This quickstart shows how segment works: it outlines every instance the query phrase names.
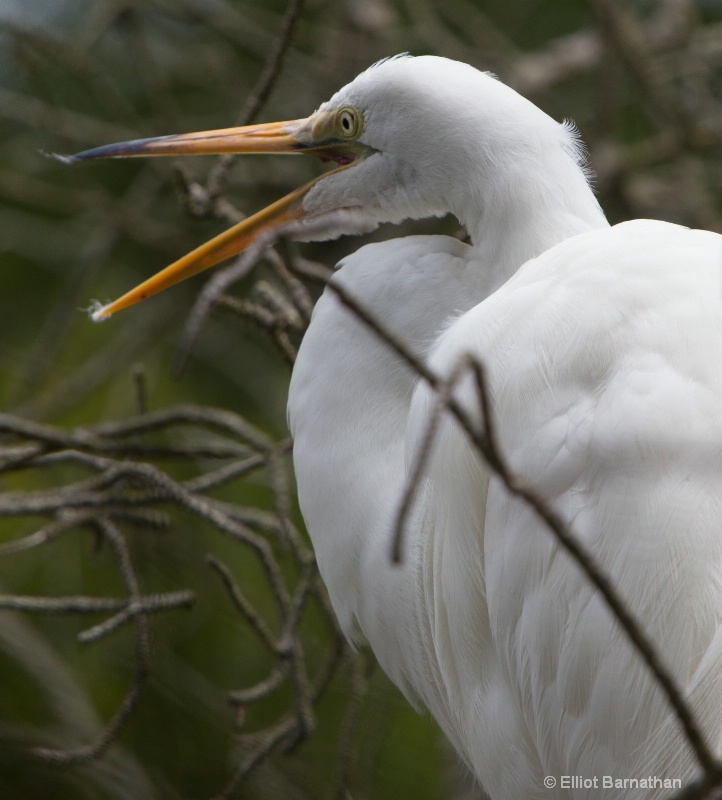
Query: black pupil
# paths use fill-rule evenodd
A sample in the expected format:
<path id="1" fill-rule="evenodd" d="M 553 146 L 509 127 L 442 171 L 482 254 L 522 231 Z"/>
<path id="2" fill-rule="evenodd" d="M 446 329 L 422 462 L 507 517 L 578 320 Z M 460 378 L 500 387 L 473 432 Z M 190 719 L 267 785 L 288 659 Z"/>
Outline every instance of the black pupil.
<path id="1" fill-rule="evenodd" d="M 344 115 L 342 119 L 342 123 L 344 128 L 347 130 L 351 129 L 350 128 L 350 123 L 348 115 Z"/>

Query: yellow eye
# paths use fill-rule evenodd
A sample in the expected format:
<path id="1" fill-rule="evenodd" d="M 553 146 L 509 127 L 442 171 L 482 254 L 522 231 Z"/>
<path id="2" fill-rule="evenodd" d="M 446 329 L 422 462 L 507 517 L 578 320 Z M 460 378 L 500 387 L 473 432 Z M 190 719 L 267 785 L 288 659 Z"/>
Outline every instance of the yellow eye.
<path id="1" fill-rule="evenodd" d="M 363 127 L 363 120 L 361 114 L 356 108 L 349 106 L 345 106 L 338 110 L 336 117 L 336 127 L 337 133 L 341 138 L 348 139 L 353 139 L 360 135 Z"/>

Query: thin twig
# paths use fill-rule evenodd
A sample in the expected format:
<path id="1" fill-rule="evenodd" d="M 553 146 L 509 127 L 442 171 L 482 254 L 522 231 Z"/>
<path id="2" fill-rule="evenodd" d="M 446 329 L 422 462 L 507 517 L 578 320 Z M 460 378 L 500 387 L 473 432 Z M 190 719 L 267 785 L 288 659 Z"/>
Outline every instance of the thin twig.
<path id="1" fill-rule="evenodd" d="M 35 756 L 43 760 L 65 765 L 84 763 L 104 753 L 111 745 L 137 705 L 141 691 L 147 679 L 150 666 L 149 620 L 145 611 L 140 611 L 135 615 L 136 635 L 136 660 L 134 673 L 131 683 L 119 708 L 96 743 L 72 749 L 35 748 L 33 752 Z M 140 590 L 126 541 L 115 524 L 107 519 L 97 521 L 98 528 L 101 533 L 110 543 L 117 557 L 119 570 L 131 604 L 142 605 Z"/>
<path id="2" fill-rule="evenodd" d="M 260 640 L 274 656 L 286 657 L 288 650 L 288 644 L 278 639 L 267 626 L 264 620 L 244 594 L 235 581 L 229 569 L 218 559 L 212 555 L 207 555 L 206 559 L 208 564 L 221 578 L 234 604 L 255 632 Z"/>
<path id="3" fill-rule="evenodd" d="M 189 314 L 178 346 L 171 373 L 176 376 L 181 374 L 194 343 L 210 311 L 219 298 L 229 286 L 243 278 L 251 272 L 263 254 L 261 246 L 255 246 L 245 251 L 228 267 L 219 272 L 204 285 Z"/>
<path id="4" fill-rule="evenodd" d="M 280 74 L 286 54 L 289 48 L 304 0 L 291 0 L 284 17 L 273 50 L 270 52 L 256 85 L 248 97 L 240 118 L 239 125 L 247 125 L 252 123 L 267 101 Z M 225 179 L 234 157 L 233 155 L 224 155 L 219 158 L 214 168 L 210 171 L 207 182 L 207 191 L 210 198 L 216 198 L 222 190 Z"/>
<path id="5" fill-rule="evenodd" d="M 0 595 L 0 609 L 37 613 L 66 614 L 70 613 L 85 614 L 93 614 L 128 610 L 133 617 L 139 613 L 157 613 L 171 609 L 191 606 L 195 600 L 195 594 L 190 591 L 175 591 L 152 595 L 143 595 L 137 607 L 131 609 L 128 600 L 120 598 L 79 596 L 65 596 L 57 598 L 9 595 Z"/>
<path id="6" fill-rule="evenodd" d="M 462 359 L 453 371 L 448 379 L 442 382 L 436 394 L 434 407 L 415 457 L 414 465 L 405 487 L 393 530 L 391 557 L 393 564 L 400 564 L 403 556 L 403 542 L 406 524 L 415 499 L 421 484 L 421 480 L 428 464 L 439 427 L 442 413 L 448 405 L 454 389 L 462 376 L 469 366 L 467 360 Z"/>
<path id="7" fill-rule="evenodd" d="M 348 664 L 351 674 L 351 683 L 349 697 L 339 731 L 338 742 L 338 751 L 336 800 L 345 800 L 348 796 L 348 787 L 353 756 L 353 744 L 359 723 L 362 704 L 367 690 L 367 668 L 365 653 L 361 652 L 349 657 Z"/>

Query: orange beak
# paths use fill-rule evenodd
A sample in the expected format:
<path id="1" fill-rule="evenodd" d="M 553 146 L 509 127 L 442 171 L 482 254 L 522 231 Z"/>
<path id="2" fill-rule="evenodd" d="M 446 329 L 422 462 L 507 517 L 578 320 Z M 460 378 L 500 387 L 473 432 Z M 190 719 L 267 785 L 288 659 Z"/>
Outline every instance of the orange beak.
<path id="1" fill-rule="evenodd" d="M 286 153 L 314 155 L 324 161 L 333 161 L 340 165 L 333 172 L 347 168 L 364 155 L 365 148 L 357 143 L 342 141 L 331 135 L 330 112 L 318 112 L 307 119 L 137 140 L 98 147 L 60 160 L 69 163 L 98 158 L 120 158 L 169 155 Z M 148 297 L 236 255 L 254 242 L 275 236 L 290 224 L 306 217 L 303 205 L 303 198 L 317 182 L 332 173 L 327 172 L 205 243 L 111 303 L 92 312 L 92 319 L 99 321 Z"/>

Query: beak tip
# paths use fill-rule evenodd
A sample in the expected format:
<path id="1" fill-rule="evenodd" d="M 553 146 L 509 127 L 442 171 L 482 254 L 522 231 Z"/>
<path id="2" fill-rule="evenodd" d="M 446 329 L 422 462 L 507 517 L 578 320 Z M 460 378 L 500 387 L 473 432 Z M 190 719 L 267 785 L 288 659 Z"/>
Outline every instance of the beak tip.
<path id="1" fill-rule="evenodd" d="M 157 148 L 170 140 L 178 138 L 172 135 L 152 138 L 138 139 L 128 141 L 104 145 L 79 152 L 69 156 L 47 153 L 46 155 L 65 164 L 73 164 L 87 160 L 110 158 L 124 158 L 148 155 L 169 154 Z"/>
<path id="2" fill-rule="evenodd" d="M 110 306 L 101 304 L 98 300 L 91 302 L 90 306 L 87 310 L 91 320 L 96 323 L 104 322 L 113 315 L 107 311 Z"/>
<path id="3" fill-rule="evenodd" d="M 63 155 L 55 153 L 50 153 L 42 150 L 38 151 L 45 157 L 52 160 L 57 161 L 65 165 L 71 165 L 76 163 L 82 159 L 77 156 L 79 155 Z"/>

